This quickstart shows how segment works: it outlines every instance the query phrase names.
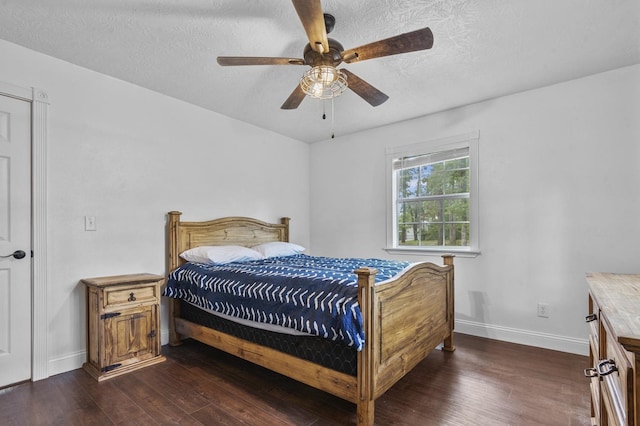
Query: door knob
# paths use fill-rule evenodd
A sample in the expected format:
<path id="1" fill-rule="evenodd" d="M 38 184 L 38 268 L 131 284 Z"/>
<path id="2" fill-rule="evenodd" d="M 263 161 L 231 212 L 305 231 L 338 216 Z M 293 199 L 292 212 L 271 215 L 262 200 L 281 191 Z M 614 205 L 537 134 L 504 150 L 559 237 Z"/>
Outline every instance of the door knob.
<path id="1" fill-rule="evenodd" d="M 26 257 L 26 253 L 22 250 L 17 250 L 12 253 L 13 254 L 2 256 L 0 256 L 0 258 L 6 258 L 13 257 L 16 259 L 21 259 L 25 257 Z"/>

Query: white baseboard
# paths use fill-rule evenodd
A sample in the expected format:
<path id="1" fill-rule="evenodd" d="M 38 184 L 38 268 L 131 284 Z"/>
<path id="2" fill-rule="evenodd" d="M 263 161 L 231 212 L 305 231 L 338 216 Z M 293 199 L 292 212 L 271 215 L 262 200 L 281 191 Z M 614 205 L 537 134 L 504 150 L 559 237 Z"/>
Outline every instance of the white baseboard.
<path id="1" fill-rule="evenodd" d="M 69 354 L 58 357 L 57 358 L 49 359 L 48 364 L 48 376 L 52 376 L 80 368 L 87 359 L 87 355 L 86 351 L 81 351 Z"/>
<path id="2" fill-rule="evenodd" d="M 161 329 L 161 345 L 165 345 L 169 343 L 169 330 L 168 328 L 166 329 Z"/>
<path id="3" fill-rule="evenodd" d="M 543 348 L 576 354 L 581 355 L 588 355 L 589 351 L 589 344 L 588 339 L 579 339 L 570 337 L 530 331 L 463 320 L 455 320 L 455 331 L 459 333 L 499 340 L 514 343 Z"/>
<path id="4" fill-rule="evenodd" d="M 86 351 L 80 351 L 68 354 L 48 360 L 47 369 L 48 377 L 81 368 L 87 357 Z M 161 344 L 164 345 L 169 342 L 169 329 L 165 329 L 161 331 Z"/>

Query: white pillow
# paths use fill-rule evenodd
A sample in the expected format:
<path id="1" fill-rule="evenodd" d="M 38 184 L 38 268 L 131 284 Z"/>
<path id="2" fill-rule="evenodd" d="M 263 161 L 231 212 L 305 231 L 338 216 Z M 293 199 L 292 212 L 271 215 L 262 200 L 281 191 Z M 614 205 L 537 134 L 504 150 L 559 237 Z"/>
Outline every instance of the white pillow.
<path id="1" fill-rule="evenodd" d="M 227 245 L 225 246 L 201 246 L 184 251 L 179 256 L 190 262 L 207 263 L 224 264 L 232 262 L 239 262 L 263 259 L 262 254 L 249 248 L 240 246 Z"/>
<path id="2" fill-rule="evenodd" d="M 299 253 L 305 250 L 305 248 L 299 245 L 291 243 L 285 242 L 269 242 L 267 243 L 260 244 L 252 247 L 252 249 L 258 252 L 265 258 L 271 257 L 286 256 L 294 255 Z"/>

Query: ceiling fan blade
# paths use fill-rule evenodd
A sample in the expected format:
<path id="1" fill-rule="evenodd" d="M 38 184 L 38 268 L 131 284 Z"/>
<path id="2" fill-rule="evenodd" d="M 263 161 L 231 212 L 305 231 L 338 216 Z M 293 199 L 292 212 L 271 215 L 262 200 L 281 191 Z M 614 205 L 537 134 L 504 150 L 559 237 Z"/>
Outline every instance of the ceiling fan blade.
<path id="1" fill-rule="evenodd" d="M 255 65 L 305 65 L 305 59 L 277 57 L 239 57 L 219 56 L 217 59 L 218 64 L 222 66 L 232 66 Z"/>
<path id="2" fill-rule="evenodd" d="M 329 52 L 329 46 L 325 24 L 324 15 L 320 0 L 292 0 L 293 4 L 305 30 L 311 46 L 314 50 L 320 53 L 325 53 Z"/>
<path id="3" fill-rule="evenodd" d="M 347 75 L 347 87 L 357 94 L 371 105 L 375 107 L 385 102 L 389 97 L 356 75 L 341 67 L 340 71 Z"/>
<path id="4" fill-rule="evenodd" d="M 353 49 L 349 49 L 342 52 L 342 57 L 343 61 L 349 63 L 381 57 L 422 50 L 430 49 L 433 44 L 433 35 L 429 27 L 425 28 L 364 45 Z"/>
<path id="5" fill-rule="evenodd" d="M 294 90 L 283 104 L 280 109 L 296 109 L 300 104 L 306 95 L 299 84 L 298 84 Z"/>

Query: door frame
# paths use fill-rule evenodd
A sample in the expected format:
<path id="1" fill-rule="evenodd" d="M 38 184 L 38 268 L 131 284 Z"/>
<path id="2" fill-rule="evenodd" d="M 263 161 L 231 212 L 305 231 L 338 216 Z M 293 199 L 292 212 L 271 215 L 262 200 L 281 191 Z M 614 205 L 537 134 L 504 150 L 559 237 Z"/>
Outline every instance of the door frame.
<path id="1" fill-rule="evenodd" d="M 49 377 L 48 370 L 48 315 L 47 311 L 48 283 L 47 219 L 47 164 L 48 118 L 49 97 L 47 92 L 39 88 L 25 88 L 0 81 L 0 95 L 11 97 L 29 102 L 31 107 L 31 221 L 32 239 L 31 243 L 32 255 L 32 289 L 31 314 L 32 320 L 31 339 L 32 345 L 31 354 L 31 380 L 36 381 Z"/>

